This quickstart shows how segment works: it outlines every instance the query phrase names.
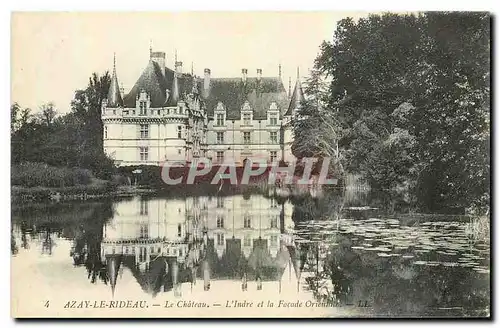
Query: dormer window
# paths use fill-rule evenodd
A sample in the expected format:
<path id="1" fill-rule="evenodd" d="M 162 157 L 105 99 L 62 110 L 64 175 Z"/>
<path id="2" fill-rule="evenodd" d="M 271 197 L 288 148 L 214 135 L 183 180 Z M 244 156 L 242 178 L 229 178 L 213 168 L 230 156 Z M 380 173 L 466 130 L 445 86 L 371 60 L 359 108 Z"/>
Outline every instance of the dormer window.
<path id="1" fill-rule="evenodd" d="M 140 102 L 139 100 L 140 115 L 145 116 L 143 115 L 147 115 L 147 102 L 142 100 Z"/>
<path id="2" fill-rule="evenodd" d="M 270 114 L 270 125 L 277 125 L 278 123 L 277 114 Z"/>
<path id="3" fill-rule="evenodd" d="M 216 114 L 216 125 L 219 126 L 223 126 L 224 124 L 224 115 L 223 113 L 220 113 Z"/>
<path id="4" fill-rule="evenodd" d="M 243 113 L 243 124 L 246 125 L 250 125 L 251 123 L 251 113 Z"/>

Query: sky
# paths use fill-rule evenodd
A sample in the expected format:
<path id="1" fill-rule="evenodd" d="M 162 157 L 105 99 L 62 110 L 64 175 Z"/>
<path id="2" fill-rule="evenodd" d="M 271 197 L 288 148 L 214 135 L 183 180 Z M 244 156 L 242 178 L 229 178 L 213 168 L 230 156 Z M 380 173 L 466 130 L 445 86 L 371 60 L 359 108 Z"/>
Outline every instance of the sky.
<path id="1" fill-rule="evenodd" d="M 336 22 L 345 17 L 359 18 L 368 14 L 363 12 L 162 12 L 18 12 L 12 14 L 11 33 L 11 103 L 16 102 L 35 111 L 44 103 L 53 102 L 59 113 L 69 112 L 75 90 L 85 88 L 92 72 L 102 73 L 113 68 L 113 55 L 116 54 L 117 75 L 126 92 L 131 89 L 148 62 L 150 44 L 154 51 L 166 52 L 167 67 L 174 67 L 174 55 L 177 50 L 178 60 L 182 61 L 184 71 L 191 71 L 191 62 L 196 75 L 203 76 L 204 68 L 210 68 L 213 77 L 240 77 L 242 68 L 248 68 L 248 76 L 255 76 L 257 67 L 263 70 L 262 76 L 278 76 L 278 66 L 282 64 L 282 76 L 286 89 L 291 76 L 293 88 L 298 67 L 303 77 L 311 67 L 323 40 L 332 40 Z"/>

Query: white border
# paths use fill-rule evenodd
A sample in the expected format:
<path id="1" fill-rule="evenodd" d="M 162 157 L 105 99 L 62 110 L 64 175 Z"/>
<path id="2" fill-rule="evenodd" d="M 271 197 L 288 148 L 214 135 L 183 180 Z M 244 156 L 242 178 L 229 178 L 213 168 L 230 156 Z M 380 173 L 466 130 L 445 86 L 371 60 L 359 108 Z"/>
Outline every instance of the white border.
<path id="1" fill-rule="evenodd" d="M 4 100 L 2 126 L 2 136 L 0 145 L 4 155 L 1 162 L 1 186 L 2 190 L 1 199 L 4 204 L 1 208 L 4 214 L 4 224 L 8 225 L 1 230 L 5 239 L 1 263 L 9 263 L 9 271 L 2 270 L 3 290 L 10 290 L 10 254 L 7 250 L 7 243 L 10 239 L 10 175 L 10 145 L 9 138 L 10 78 L 10 11 L 43 11 L 47 10 L 64 11 L 126 11 L 133 10 L 150 11 L 219 10 L 315 10 L 326 10 L 351 11 L 355 10 L 372 11 L 461 10 L 469 10 L 496 11 L 499 2 L 483 0 L 466 1 L 462 0 L 447 1 L 421 0 L 412 2 L 406 1 L 364 1 L 356 0 L 333 2 L 322 0 L 299 0 L 277 1 L 255 0 L 249 1 L 209 0 L 173 1 L 166 3 L 148 0 L 133 0 L 109 1 L 90 0 L 75 2 L 52 0 L 39 1 L 35 0 L 18 0 L 13 3 L 2 1 L 1 22 L 3 26 L 1 36 L 3 45 L 7 45 L 2 52 L 2 95 Z M 1 297 L 2 315 L 1 327 L 10 327 L 18 324 L 10 318 L 10 293 L 3 292 Z M 372 326 L 373 324 L 384 325 L 391 323 L 390 321 L 371 322 L 331 322 L 327 321 L 322 324 L 333 324 L 337 326 L 367 325 Z M 461 324 L 457 322 L 437 322 L 425 322 L 429 326 L 438 326 L 450 324 Z M 124 323 L 92 322 L 96 326 L 103 327 Z M 495 162 L 499 163 L 499 146 L 495 142 Z M 42 327 L 53 327 L 54 322 L 36 323 Z M 418 322 L 395 321 L 394 324 L 413 325 Z M 225 324 L 236 326 L 247 324 L 244 322 L 233 322 Z M 161 322 L 160 325 L 181 325 L 175 322 Z M 500 196 L 495 192 L 494 204 L 500 204 L 499 200 Z M 254 322 L 260 326 L 266 326 L 274 323 Z M 71 325 L 78 323 L 66 321 L 58 324 Z M 308 325 L 312 322 L 298 321 L 300 325 Z M 493 124 L 498 128 L 498 113 Z M 132 322 L 133 326 L 143 325 L 143 322 Z M 462 322 L 469 326 L 479 323 Z M 498 306 L 495 306 L 495 314 L 499 315 Z M 498 284 L 498 273 L 494 279 Z M 495 228 L 500 224 L 496 219 Z M 498 254 L 497 246 L 493 254 Z"/>

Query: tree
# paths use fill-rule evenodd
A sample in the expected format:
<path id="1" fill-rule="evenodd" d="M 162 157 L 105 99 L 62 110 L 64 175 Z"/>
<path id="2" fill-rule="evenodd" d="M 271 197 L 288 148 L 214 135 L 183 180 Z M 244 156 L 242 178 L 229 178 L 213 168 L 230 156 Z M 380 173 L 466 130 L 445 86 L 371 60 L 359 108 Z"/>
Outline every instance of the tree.
<path id="1" fill-rule="evenodd" d="M 40 119 L 47 127 L 51 127 L 55 118 L 57 114 L 57 110 L 55 108 L 53 103 L 49 102 L 50 103 L 44 104 L 40 107 L 40 116 L 39 114 Z"/>
<path id="2" fill-rule="evenodd" d="M 21 108 L 17 102 L 15 102 L 15 103 L 11 105 L 11 126 L 10 124 L 11 135 L 14 133 L 17 128 L 18 124 L 18 116 L 21 110 Z"/>
<path id="3" fill-rule="evenodd" d="M 297 158 L 312 157 L 320 159 L 326 158 L 330 158 L 330 166 L 337 175 L 342 175 L 344 171 L 341 161 L 341 155 L 338 147 L 338 143 L 341 133 L 337 119 L 335 114 L 325 108 L 326 104 L 325 100 L 328 96 L 327 82 L 325 81 L 325 77 L 318 69 L 314 68 L 307 79 L 305 85 L 305 91 L 306 99 L 301 103 L 301 107 L 296 116 L 292 121 L 294 133 L 294 140 L 292 144 L 292 151 Z"/>
<path id="4" fill-rule="evenodd" d="M 106 72 L 102 77 L 94 73 L 89 80 L 89 84 L 85 90 L 78 90 L 75 94 L 75 98 L 72 102 L 72 112 L 62 116 L 57 116 L 57 112 L 51 102 L 40 106 L 40 112 L 36 115 L 31 115 L 29 109 L 23 109 L 15 102 L 11 107 L 11 136 L 12 162 L 15 164 L 23 162 L 39 162 L 59 167 L 76 167 L 89 169 L 99 178 L 109 179 L 114 170 L 114 164 L 104 153 L 102 145 L 102 132 L 101 109 L 102 100 L 106 97 L 110 82 L 110 75 Z"/>
<path id="5" fill-rule="evenodd" d="M 72 110 L 83 123 L 84 121 L 86 138 L 89 147 L 93 147 L 96 152 L 103 151 L 102 137 L 103 135 L 103 126 L 101 118 L 102 110 L 102 101 L 106 98 L 111 82 L 111 78 L 107 70 L 101 77 L 97 73 L 93 73 L 89 80 L 88 87 L 84 90 L 78 90 L 75 92 L 75 96 L 71 104 Z"/>
<path id="6" fill-rule="evenodd" d="M 330 82 L 322 100 L 321 118 L 330 116 L 336 132 L 342 161 L 348 171 L 361 174 L 375 188 L 389 189 L 404 185 L 416 192 L 420 205 L 429 210 L 454 207 L 461 210 L 468 205 L 485 208 L 489 192 L 489 92 L 490 15 L 486 13 L 464 13 L 431 12 L 417 15 L 405 15 L 395 14 L 371 15 L 356 22 L 350 18 L 339 21 L 332 42 L 324 42 L 315 61 L 315 68 Z M 297 126 L 297 129 L 311 128 L 314 135 L 326 132 L 310 122 L 309 126 Z M 332 140 L 314 143 L 324 152 L 331 147 Z M 295 131 L 296 135 L 307 135 L 305 131 Z"/>

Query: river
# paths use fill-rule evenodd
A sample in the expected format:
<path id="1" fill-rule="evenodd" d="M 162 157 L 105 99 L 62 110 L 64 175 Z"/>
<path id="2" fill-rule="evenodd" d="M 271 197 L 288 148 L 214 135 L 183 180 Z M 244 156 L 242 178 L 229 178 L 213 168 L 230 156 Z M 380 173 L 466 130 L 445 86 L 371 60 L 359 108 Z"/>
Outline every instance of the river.
<path id="1" fill-rule="evenodd" d="M 214 193 L 205 195 L 138 196 L 111 201 L 34 204 L 13 208 L 11 236 L 13 306 L 19 316 L 124 316 L 144 317 L 155 316 L 219 316 L 356 317 L 484 317 L 490 314 L 490 240 L 476 233 L 476 218 L 454 215 L 410 214 L 388 205 L 372 195 L 327 193 L 320 198 L 303 197 L 290 199 L 276 198 L 256 193 Z"/>

